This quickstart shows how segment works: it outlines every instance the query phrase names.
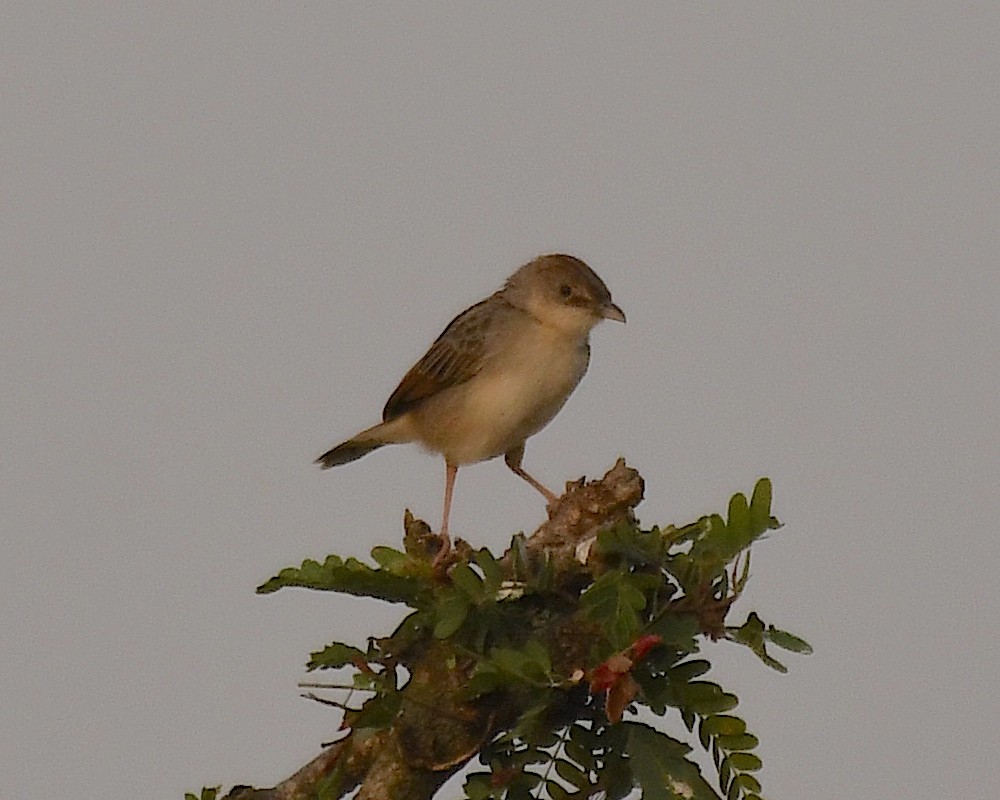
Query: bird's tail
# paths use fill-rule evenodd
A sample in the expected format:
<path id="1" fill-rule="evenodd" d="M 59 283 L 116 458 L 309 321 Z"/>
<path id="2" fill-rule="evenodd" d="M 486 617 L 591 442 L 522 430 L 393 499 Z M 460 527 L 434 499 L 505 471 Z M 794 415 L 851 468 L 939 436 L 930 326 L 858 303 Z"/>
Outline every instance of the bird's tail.
<path id="1" fill-rule="evenodd" d="M 404 424 L 397 420 L 376 425 L 360 433 L 323 454 L 315 462 L 324 470 L 356 460 L 385 445 L 410 441 Z"/>
<path id="2" fill-rule="evenodd" d="M 384 442 L 361 442 L 351 439 L 337 446 L 320 456 L 315 462 L 323 469 L 327 469 L 353 461 L 384 445 Z"/>

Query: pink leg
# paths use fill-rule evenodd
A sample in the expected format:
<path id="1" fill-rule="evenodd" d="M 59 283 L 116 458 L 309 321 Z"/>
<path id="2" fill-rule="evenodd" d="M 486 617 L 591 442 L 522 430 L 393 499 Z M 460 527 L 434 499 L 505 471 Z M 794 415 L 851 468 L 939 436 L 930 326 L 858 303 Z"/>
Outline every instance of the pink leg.
<path id="1" fill-rule="evenodd" d="M 439 535 L 443 538 L 442 546 L 435 557 L 434 564 L 436 566 L 447 556 L 450 551 L 451 547 L 448 531 L 451 504 L 455 480 L 457 475 L 458 467 L 449 463 L 446 460 L 446 479 L 444 501 L 443 518 Z"/>
<path id="2" fill-rule="evenodd" d="M 545 497 L 549 504 L 556 500 L 558 496 L 526 472 L 521 466 L 521 461 L 523 457 L 524 449 L 523 445 L 508 452 L 505 456 L 505 462 L 512 471 L 527 482 Z"/>

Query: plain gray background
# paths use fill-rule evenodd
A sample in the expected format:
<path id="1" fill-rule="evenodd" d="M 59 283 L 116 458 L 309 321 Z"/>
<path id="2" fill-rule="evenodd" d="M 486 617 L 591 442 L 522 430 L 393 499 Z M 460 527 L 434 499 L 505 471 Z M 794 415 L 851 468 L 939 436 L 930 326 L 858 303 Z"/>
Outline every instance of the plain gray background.
<path id="1" fill-rule="evenodd" d="M 622 454 L 647 478 L 644 524 L 688 522 L 769 474 L 784 529 L 754 548 L 753 579 L 733 618 L 751 611 L 812 641 L 815 656 L 785 658 L 791 674 L 778 675 L 732 644 L 705 647 L 762 744 L 764 791 L 772 798 L 974 797 L 994 792 L 998 771 L 998 463 L 1000 12 L 995 4 L 316 3 L 9 4 L 2 30 L 2 490 L 0 795 L 9 799 L 106 796 L 176 798 L 205 784 L 274 784 L 314 755 L 339 722 L 336 713 L 296 696 L 307 654 L 332 640 L 389 632 L 401 609 L 295 590 L 259 598 L 252 589 L 283 566 L 330 553 L 364 556 L 374 544 L 399 544 L 404 507 L 437 524 L 443 465 L 415 448 L 389 448 L 325 474 L 310 464 L 327 447 L 375 421 L 396 382 L 456 312 L 496 289 L 511 270 L 541 251 L 568 250 L 592 263 L 630 319 L 594 330 L 591 371 L 559 417 L 528 445 L 525 466 L 548 484 L 602 473 Z M 495 462 L 461 471 L 452 518 L 455 534 L 495 548 L 543 518 L 535 492 Z"/>

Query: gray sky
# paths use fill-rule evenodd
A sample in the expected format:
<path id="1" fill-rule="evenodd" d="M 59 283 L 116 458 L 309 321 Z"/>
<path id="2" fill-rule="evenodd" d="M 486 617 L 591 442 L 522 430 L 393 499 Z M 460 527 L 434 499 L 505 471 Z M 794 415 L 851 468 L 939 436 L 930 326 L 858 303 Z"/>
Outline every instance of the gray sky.
<path id="1" fill-rule="evenodd" d="M 768 474 L 784 529 L 755 548 L 751 589 L 737 607 L 808 638 L 817 654 L 785 659 L 792 673 L 781 677 L 733 645 L 706 648 L 761 743 L 769 798 L 981 797 L 1000 781 L 998 691 L 1000 412 L 999 248 L 1000 12 L 994 4 L 471 4 L 309 4 L 20 4 L 0 26 L 4 120 L 0 130 L 2 505 L 0 755 L 5 799 L 124 795 L 170 799 L 208 783 L 275 783 L 312 756 L 337 725 L 334 712 L 298 698 L 295 686 L 310 649 L 391 629 L 401 609 L 299 591 L 258 598 L 252 589 L 283 566 L 332 552 L 364 556 L 375 543 L 398 544 L 404 507 L 437 524 L 444 467 L 415 448 L 389 448 L 325 474 L 310 464 L 327 447 L 374 422 L 396 382 L 455 313 L 494 290 L 513 269 L 543 250 L 583 256 L 606 281 L 630 322 L 595 329 L 591 370 L 562 414 L 528 445 L 525 466 L 549 485 L 602 472 L 621 454 L 647 478 L 644 524 L 692 521 Z M 454 533 L 495 548 L 542 519 L 540 498 L 496 461 L 460 471 L 452 520 Z"/>

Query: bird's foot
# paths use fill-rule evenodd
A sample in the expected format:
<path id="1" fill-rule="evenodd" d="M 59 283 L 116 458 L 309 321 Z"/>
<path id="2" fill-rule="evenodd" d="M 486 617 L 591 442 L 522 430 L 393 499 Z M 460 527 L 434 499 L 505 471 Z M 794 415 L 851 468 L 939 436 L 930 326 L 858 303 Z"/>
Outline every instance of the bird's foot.
<path id="1" fill-rule="evenodd" d="M 438 536 L 440 543 L 440 547 L 434 557 L 432 563 L 432 567 L 435 572 L 442 572 L 446 569 L 452 551 L 451 542 L 447 532 L 443 531 Z"/>

